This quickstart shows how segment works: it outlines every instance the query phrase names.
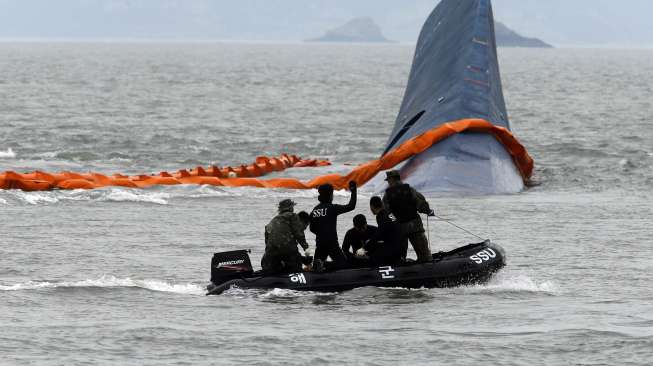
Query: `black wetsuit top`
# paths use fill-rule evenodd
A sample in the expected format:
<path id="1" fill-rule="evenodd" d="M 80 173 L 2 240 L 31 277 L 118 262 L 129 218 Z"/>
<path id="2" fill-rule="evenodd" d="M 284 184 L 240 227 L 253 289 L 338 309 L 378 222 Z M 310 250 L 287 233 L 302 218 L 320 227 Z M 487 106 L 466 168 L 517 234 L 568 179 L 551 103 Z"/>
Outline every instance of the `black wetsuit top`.
<path id="1" fill-rule="evenodd" d="M 343 241 L 342 249 L 346 256 L 350 257 L 354 255 L 358 249 L 363 248 L 364 244 L 374 236 L 377 230 L 376 226 L 368 225 L 365 231 L 361 233 L 355 228 L 350 229 L 346 234 Z"/>
<path id="2" fill-rule="evenodd" d="M 310 227 L 310 231 L 316 235 L 316 246 L 338 244 L 337 225 L 337 216 L 354 210 L 356 205 L 356 190 L 351 192 L 350 202 L 346 205 L 339 205 L 331 203 L 321 203 L 315 207 L 311 213 Z"/>
<path id="3" fill-rule="evenodd" d="M 401 228 L 396 218 L 384 209 L 376 215 L 376 220 L 378 225 L 378 229 L 373 237 L 365 244 L 365 248 L 371 255 L 372 262 L 382 262 L 382 264 L 393 264 L 400 260 L 401 256 L 401 241 L 402 237 Z"/>

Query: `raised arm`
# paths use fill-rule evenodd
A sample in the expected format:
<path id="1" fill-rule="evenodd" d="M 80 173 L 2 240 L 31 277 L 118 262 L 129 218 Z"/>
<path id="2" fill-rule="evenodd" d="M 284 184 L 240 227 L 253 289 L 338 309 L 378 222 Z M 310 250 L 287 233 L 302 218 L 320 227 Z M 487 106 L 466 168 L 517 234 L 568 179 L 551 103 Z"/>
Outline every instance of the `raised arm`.
<path id="1" fill-rule="evenodd" d="M 337 215 L 353 211 L 355 209 L 357 201 L 357 187 L 355 182 L 351 181 L 350 183 L 349 181 L 349 187 L 351 194 L 349 203 L 346 205 L 334 205 L 337 211 Z"/>

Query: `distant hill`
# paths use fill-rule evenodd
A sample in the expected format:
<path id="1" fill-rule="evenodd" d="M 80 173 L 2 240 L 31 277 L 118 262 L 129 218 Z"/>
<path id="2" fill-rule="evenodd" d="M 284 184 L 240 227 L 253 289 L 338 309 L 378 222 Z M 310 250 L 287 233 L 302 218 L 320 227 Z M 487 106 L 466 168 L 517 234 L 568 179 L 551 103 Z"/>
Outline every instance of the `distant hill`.
<path id="1" fill-rule="evenodd" d="M 324 34 L 325 30 L 359 17 L 370 17 L 382 28 L 384 37 L 395 41 L 414 43 L 425 20 L 439 0 L 239 0 L 0 0 L 0 39 L 153 39 L 298 41 Z M 560 47 L 592 46 L 608 47 L 653 46 L 653 28 L 650 16 L 653 12 L 653 0 L 492 0 L 495 17 L 522 34 L 535 37 Z"/>
<path id="2" fill-rule="evenodd" d="M 356 18 L 337 28 L 328 31 L 321 37 L 307 40 L 310 42 L 362 42 L 385 43 L 391 42 L 382 34 L 381 28 L 369 17 L 359 17 L 361 18 Z"/>
<path id="3" fill-rule="evenodd" d="M 353 19 L 340 27 L 327 31 L 322 37 L 306 40 L 309 42 L 354 42 L 377 43 L 385 43 L 392 42 L 384 36 L 380 27 L 369 17 L 360 17 Z M 497 46 L 502 47 L 544 48 L 552 48 L 551 45 L 539 39 L 525 37 L 512 30 L 500 22 L 495 22 L 495 29 Z"/>
<path id="4" fill-rule="evenodd" d="M 500 22 L 495 22 L 495 32 L 496 36 L 497 46 L 502 47 L 513 47 L 536 48 L 552 48 L 553 46 L 543 41 L 536 38 L 531 38 L 523 37 Z"/>

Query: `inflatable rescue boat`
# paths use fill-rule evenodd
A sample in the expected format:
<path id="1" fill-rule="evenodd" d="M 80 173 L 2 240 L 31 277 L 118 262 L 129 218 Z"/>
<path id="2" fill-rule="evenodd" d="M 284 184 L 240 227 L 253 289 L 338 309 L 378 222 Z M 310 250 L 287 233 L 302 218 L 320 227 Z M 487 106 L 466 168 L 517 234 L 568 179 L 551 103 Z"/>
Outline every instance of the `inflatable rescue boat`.
<path id="1" fill-rule="evenodd" d="M 505 250 L 487 239 L 485 242 L 464 246 L 451 251 L 433 254 L 433 261 L 426 263 L 407 262 L 398 265 L 369 268 L 342 269 L 323 272 L 305 272 L 285 274 L 268 274 L 253 271 L 248 251 L 244 250 L 216 253 L 211 262 L 211 284 L 207 286 L 208 295 L 218 295 L 231 288 L 250 289 L 272 289 L 276 288 L 300 291 L 333 292 L 347 291 L 356 288 L 370 286 L 404 288 L 424 288 L 451 287 L 478 284 L 488 281 L 494 273 L 506 265 Z"/>

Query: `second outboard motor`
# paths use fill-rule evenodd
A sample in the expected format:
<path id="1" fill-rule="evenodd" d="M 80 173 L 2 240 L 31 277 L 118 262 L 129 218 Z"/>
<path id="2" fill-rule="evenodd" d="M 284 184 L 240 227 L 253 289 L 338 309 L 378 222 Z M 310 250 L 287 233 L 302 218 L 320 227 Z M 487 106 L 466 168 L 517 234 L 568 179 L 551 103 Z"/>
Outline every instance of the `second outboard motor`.
<path id="1" fill-rule="evenodd" d="M 254 272 L 252 266 L 249 256 L 249 250 L 237 250 L 235 251 L 223 252 L 214 254 L 211 265 L 211 282 L 217 285 L 233 279 L 239 278 L 250 275 Z"/>

